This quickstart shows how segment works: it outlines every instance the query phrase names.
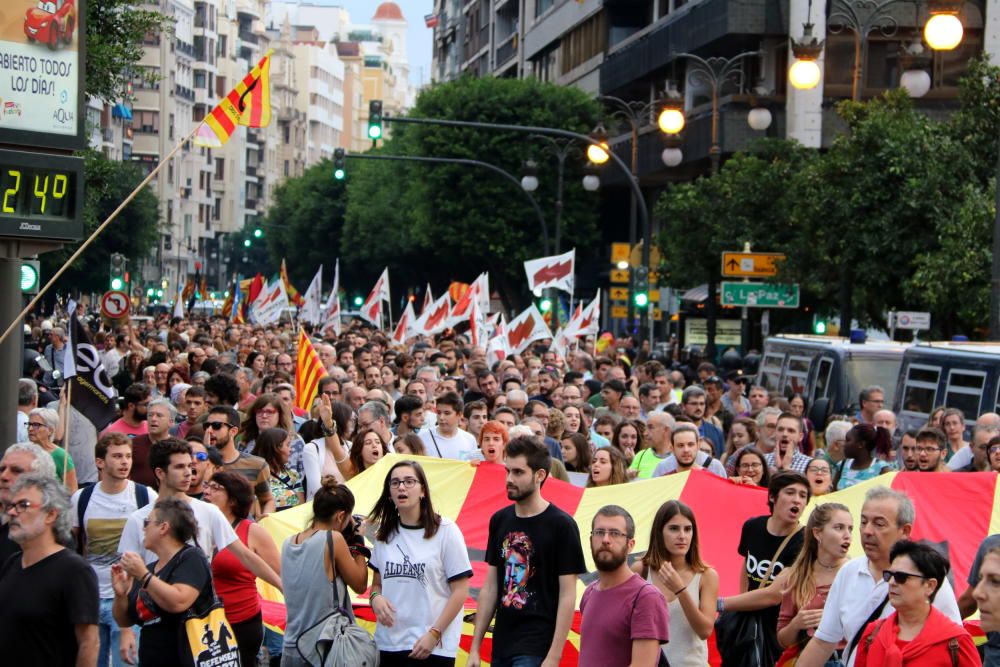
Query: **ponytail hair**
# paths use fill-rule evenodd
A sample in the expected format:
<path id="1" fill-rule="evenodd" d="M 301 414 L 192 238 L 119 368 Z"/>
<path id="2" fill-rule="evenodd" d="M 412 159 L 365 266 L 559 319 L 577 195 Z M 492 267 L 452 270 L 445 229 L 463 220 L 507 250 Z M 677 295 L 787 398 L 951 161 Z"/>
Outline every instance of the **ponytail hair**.
<path id="1" fill-rule="evenodd" d="M 868 451 L 881 458 L 885 458 L 889 456 L 892 450 L 893 445 L 891 432 L 887 429 L 870 424 L 862 423 L 853 426 L 851 430 Z"/>
<path id="2" fill-rule="evenodd" d="M 352 514 L 355 504 L 355 499 L 353 494 L 347 486 L 340 485 L 336 478 L 331 475 L 325 475 L 321 481 L 321 486 L 313 498 L 313 516 L 312 523 L 330 521 L 334 515 L 341 511 Z"/>

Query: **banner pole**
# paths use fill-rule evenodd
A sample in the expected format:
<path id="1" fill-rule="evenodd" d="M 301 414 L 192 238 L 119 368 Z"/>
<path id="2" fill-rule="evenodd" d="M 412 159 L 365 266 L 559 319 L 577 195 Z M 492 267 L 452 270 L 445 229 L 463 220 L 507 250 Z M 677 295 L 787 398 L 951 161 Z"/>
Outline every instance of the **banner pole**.
<path id="1" fill-rule="evenodd" d="M 0 337 L 0 344 L 2 344 L 28 313 L 32 311 L 40 300 L 62 275 L 82 254 L 138 194 L 142 189 L 146 187 L 159 172 L 164 165 L 189 141 L 193 138 L 202 123 L 198 123 L 193 130 L 170 151 L 167 155 L 140 183 L 87 239 L 80 246 L 29 302 L 16 318 L 10 324 Z"/>

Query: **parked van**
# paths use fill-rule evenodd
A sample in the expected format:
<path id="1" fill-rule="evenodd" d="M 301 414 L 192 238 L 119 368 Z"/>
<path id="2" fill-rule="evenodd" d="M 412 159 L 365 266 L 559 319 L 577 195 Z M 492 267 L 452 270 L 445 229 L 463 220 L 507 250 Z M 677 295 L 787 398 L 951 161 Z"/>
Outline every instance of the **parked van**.
<path id="1" fill-rule="evenodd" d="M 886 405 L 891 405 L 904 356 L 909 343 L 885 341 L 851 343 L 850 339 L 815 335 L 783 335 L 767 338 L 756 378 L 757 383 L 767 388 L 771 394 L 789 397 L 794 394 L 803 394 L 809 407 L 809 416 L 817 428 L 823 428 L 826 416 L 832 414 L 855 414 L 859 408 L 859 392 L 868 386 L 877 385 L 884 388 Z"/>
<path id="2" fill-rule="evenodd" d="M 1000 343 L 942 342 L 927 342 L 913 345 L 904 355 L 893 406 L 903 428 L 918 428 L 924 425 L 935 407 L 942 406 L 957 408 L 963 411 L 968 426 L 973 426 L 979 414 L 1000 410 Z"/>

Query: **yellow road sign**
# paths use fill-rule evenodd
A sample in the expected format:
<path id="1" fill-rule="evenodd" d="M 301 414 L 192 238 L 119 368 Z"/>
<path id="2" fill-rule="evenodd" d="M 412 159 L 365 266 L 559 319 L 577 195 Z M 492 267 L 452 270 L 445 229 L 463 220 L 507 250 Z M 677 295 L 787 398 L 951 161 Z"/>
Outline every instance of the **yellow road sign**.
<path id="1" fill-rule="evenodd" d="M 786 259 L 786 255 L 779 253 L 758 253 L 722 252 L 722 275 L 729 277 L 772 277 L 778 274 L 778 263 Z"/>
<path id="2" fill-rule="evenodd" d="M 629 262 L 630 247 L 628 243 L 611 243 L 611 260 L 612 264 L 616 264 L 621 261 Z"/>
<path id="3" fill-rule="evenodd" d="M 629 291 L 627 287 L 612 287 L 609 291 L 610 296 L 611 300 L 616 301 L 627 301 L 629 297 Z"/>
<path id="4" fill-rule="evenodd" d="M 612 306 L 611 310 L 611 314 L 612 318 L 627 318 L 627 306 Z"/>
<path id="5" fill-rule="evenodd" d="M 653 289 L 649 291 L 648 297 L 650 301 L 655 303 L 659 301 L 660 297 L 660 291 L 657 289 Z"/>
<path id="6" fill-rule="evenodd" d="M 613 284 L 627 284 L 629 281 L 629 270 L 621 270 L 615 269 L 610 272 L 610 282 Z"/>

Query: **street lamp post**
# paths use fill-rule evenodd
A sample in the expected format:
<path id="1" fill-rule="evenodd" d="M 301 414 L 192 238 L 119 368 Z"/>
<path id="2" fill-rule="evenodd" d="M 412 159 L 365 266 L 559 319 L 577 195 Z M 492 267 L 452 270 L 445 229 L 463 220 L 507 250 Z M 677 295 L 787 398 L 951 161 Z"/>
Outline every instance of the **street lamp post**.
<path id="1" fill-rule="evenodd" d="M 721 148 L 719 137 L 719 123 L 720 117 L 719 100 L 722 89 L 728 82 L 742 88 L 745 80 L 744 61 L 748 57 L 760 55 L 758 51 L 750 51 L 728 58 L 718 56 L 705 58 L 691 53 L 682 53 L 676 56 L 688 60 L 686 76 L 688 82 L 693 85 L 705 84 L 709 89 L 711 102 L 711 127 L 709 155 L 712 175 L 717 174 L 720 168 Z M 707 323 L 705 357 L 714 362 L 716 354 L 715 342 L 717 322 L 716 295 L 718 280 L 714 265 L 709 274 L 707 289 L 706 317 Z M 743 308 L 741 332 L 743 347 L 747 350 L 749 335 L 748 312 Z"/>

